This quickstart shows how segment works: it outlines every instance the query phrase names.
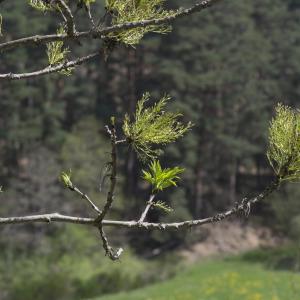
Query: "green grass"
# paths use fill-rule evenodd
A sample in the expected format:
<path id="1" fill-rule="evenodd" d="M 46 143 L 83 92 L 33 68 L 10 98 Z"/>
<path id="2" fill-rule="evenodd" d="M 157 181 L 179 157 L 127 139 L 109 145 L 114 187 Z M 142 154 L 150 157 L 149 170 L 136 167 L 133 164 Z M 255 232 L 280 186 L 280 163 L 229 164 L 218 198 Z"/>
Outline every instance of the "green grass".
<path id="1" fill-rule="evenodd" d="M 237 260 L 230 260 L 220 261 L 216 260 L 195 265 L 170 280 L 130 292 L 96 298 L 93 300 L 194 300 L 295 300 L 300 299 L 300 275 L 292 272 L 266 270 L 261 264 L 253 263 L 248 263 Z"/>

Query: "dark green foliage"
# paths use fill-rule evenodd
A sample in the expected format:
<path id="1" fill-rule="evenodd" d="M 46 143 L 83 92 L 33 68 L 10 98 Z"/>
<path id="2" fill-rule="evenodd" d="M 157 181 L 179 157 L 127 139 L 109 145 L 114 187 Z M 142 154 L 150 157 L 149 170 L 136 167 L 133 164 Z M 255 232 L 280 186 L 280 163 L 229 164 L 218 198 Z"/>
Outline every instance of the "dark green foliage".
<path id="1" fill-rule="evenodd" d="M 296 240 L 300 240 L 300 236 L 296 237 L 296 233 L 300 228 L 297 220 L 299 219 L 300 213 L 300 203 L 299 199 L 300 195 L 300 191 L 296 184 L 289 183 L 283 186 L 281 190 L 275 195 L 271 198 L 270 203 L 270 211 L 273 216 L 270 226 L 278 232 L 282 232 L 286 235 Z"/>
<path id="2" fill-rule="evenodd" d="M 2 25 L 3 19 L 2 21 L 2 16 L 0 13 L 0 36 L 2 36 Z"/>
<path id="3" fill-rule="evenodd" d="M 188 192 L 189 205 L 195 217 L 206 216 L 215 210 L 224 208 L 244 195 L 262 187 L 273 173 L 267 166 L 266 154 L 268 126 L 272 111 L 279 99 L 291 99 L 289 103 L 292 107 L 298 107 L 296 102 L 300 95 L 292 95 L 297 89 L 294 84 L 299 76 L 299 71 L 286 58 L 291 50 L 295 64 L 300 56 L 299 47 L 295 39 L 298 11 L 287 11 L 287 5 L 281 1 L 235 1 L 228 3 L 223 2 L 206 13 L 180 21 L 172 33 L 161 40 L 148 40 L 146 46 L 152 54 L 146 57 L 147 65 L 154 66 L 155 71 L 146 77 L 158 92 L 162 89 L 168 91 L 175 100 L 171 108 L 180 110 L 187 119 L 192 121 L 195 125 L 192 131 L 175 145 L 168 147 L 166 153 L 167 159 L 184 165 L 187 170 L 185 175 L 190 179 L 185 181 L 185 187 Z M 174 5 L 181 5 L 181 1 L 175 1 Z M 290 28 L 285 27 L 287 21 Z M 288 70 L 292 72 L 287 76 Z"/>
<path id="4" fill-rule="evenodd" d="M 249 252 L 237 258 L 247 262 L 256 263 L 262 263 L 266 267 L 271 269 L 284 270 L 288 270 L 297 272 L 299 271 L 300 255 L 300 249 L 299 245 L 295 244 L 289 244 L 273 249 L 260 249 Z"/>
<path id="5" fill-rule="evenodd" d="M 59 171 L 72 169 L 72 179 L 100 205 L 104 203 L 106 180 L 99 195 L 99 186 L 105 174 L 105 164 L 108 160 L 109 140 L 103 128 L 115 114 L 117 129 L 126 111 L 133 115 L 137 99 L 148 89 L 156 99 L 165 91 L 175 100 L 169 103 L 170 111 L 183 113 L 185 120 L 191 120 L 195 126 L 186 136 L 166 148 L 165 154 L 159 158 L 165 166 L 180 165 L 186 168 L 183 178 L 185 184 L 176 189 L 166 189 L 162 198 L 163 204 L 175 210 L 169 215 L 157 208 L 149 212 L 149 220 L 171 222 L 209 215 L 226 207 L 246 194 L 256 194 L 274 176 L 265 156 L 269 121 L 274 107 L 279 100 L 286 99 L 286 105 L 297 108 L 300 97 L 299 5 L 295 1 L 265 0 L 231 0 L 197 15 L 178 21 L 171 35 L 149 35 L 138 49 L 117 48 L 104 66 L 103 60 L 96 60 L 68 78 L 56 75 L 14 83 L 2 82 L 0 90 L 0 183 L 6 193 L 1 193 L 1 216 L 47 211 L 90 216 L 91 212 L 80 198 L 64 191 L 56 178 Z M 1 280 L 0 295 L 9 289 L 13 299 L 39 299 L 46 299 L 50 289 L 57 289 L 56 299 L 83 297 L 113 289 L 113 285 L 123 290 L 127 270 L 133 265 L 130 259 L 117 270 L 100 270 L 103 256 L 99 244 L 87 246 L 84 232 L 75 243 L 67 239 L 75 233 L 63 235 L 60 241 L 48 242 L 39 256 L 47 256 L 59 244 L 63 246 L 59 255 L 49 261 L 29 256 L 27 261 L 17 262 L 17 257 L 26 256 L 39 242 L 44 243 L 44 236 L 54 235 L 52 230 L 41 226 L 10 229 L 1 228 L 1 262 L 5 263 Z M 140 178 L 140 166 L 128 148 L 119 146 L 119 187 L 111 218 L 136 219 L 144 207 L 148 186 Z M 57 29 L 57 20 L 52 20 L 52 13 L 45 15 L 20 1 L 5 1 L 0 4 L 3 21 L 3 33 L 19 37 L 33 34 L 32 29 L 39 33 L 54 33 Z M 296 240 L 299 221 L 299 185 L 289 185 L 284 191 L 254 211 L 266 222 L 275 226 L 276 232 L 283 232 Z M 163 252 L 182 244 L 188 236 L 195 235 L 190 231 L 149 232 L 143 235 L 125 231 L 115 235 L 125 245 L 127 241 L 140 253 L 151 256 L 154 248 Z M 1 55 L 0 72 L 32 70 L 47 65 L 46 48 L 28 47 Z M 140 134 L 133 118 L 127 121 L 132 130 L 127 135 L 136 139 L 137 143 L 131 145 L 143 156 L 144 149 L 139 142 Z M 137 30 L 130 36 L 111 37 L 133 46 L 146 32 Z M 92 6 L 98 19 L 104 14 L 103 1 L 96 1 Z M 65 47 L 74 47 L 77 55 L 85 55 L 88 47 L 66 43 Z M 146 148 L 156 157 L 157 144 L 152 144 L 152 137 L 146 137 Z M 131 287 L 139 283 L 144 272 L 137 273 L 127 281 Z M 181 6 L 183 2 L 174 0 L 167 3 L 171 8 Z M 84 30 L 87 22 L 82 17 L 76 26 Z M 31 294 L 35 284 L 39 289 L 39 296 Z M 92 251 L 82 252 L 76 252 L 81 246 Z M 38 275 L 30 273 L 27 268 L 36 269 Z M 91 252 L 97 252 L 98 257 L 90 259 Z M 73 265 L 78 271 L 71 270 L 66 267 Z M 193 4 L 193 0 L 187 0 L 184 5 Z M 94 46 L 98 49 L 99 41 L 93 41 Z M 83 16 L 85 12 L 79 10 L 78 17 Z M 91 239 L 97 242 L 97 232 Z M 98 284 L 99 280 L 106 282 L 105 286 Z M 154 123 L 150 122 L 143 127 L 147 128 Z M 15 61 L 23 62 L 16 67 Z M 116 284 L 110 279 L 116 277 Z M 118 131 L 118 139 L 123 137 Z M 152 32 L 154 28 L 145 28 Z"/>
<path id="6" fill-rule="evenodd" d="M 123 255 L 121 263 L 113 264 L 103 257 L 103 254 L 93 250 L 99 247 L 98 242 L 90 231 L 83 228 L 75 228 L 71 226 L 67 226 L 63 228 L 60 227 L 54 236 L 48 238 L 44 238 L 39 247 L 34 249 L 26 256 L 21 257 L 11 252 L 10 256 L 14 261 L 8 261 L 9 255 L 5 258 L 4 253 L 1 254 L 0 273 L 0 284 L 1 292 L 5 291 L 8 294 L 6 299 L 23 300 L 35 299 L 39 300 L 66 299 L 83 299 L 95 297 L 104 294 L 115 292 L 122 290 L 129 290 L 153 281 L 159 278 L 156 274 L 160 264 L 151 264 L 138 258 L 128 251 Z M 166 263 L 165 267 L 169 269 L 169 273 L 166 271 L 164 276 L 168 276 L 172 269 L 171 263 L 169 267 Z"/>
<path id="7" fill-rule="evenodd" d="M 97 181 L 99 184 L 99 176 L 101 167 L 106 163 L 109 156 L 109 139 L 104 133 L 102 122 L 93 117 L 87 117 L 78 122 L 74 127 L 65 140 L 61 150 L 61 158 L 66 169 L 72 169 L 72 176 L 74 175 L 79 182 L 83 182 L 84 186 L 88 181 L 92 181 L 91 188 Z"/>

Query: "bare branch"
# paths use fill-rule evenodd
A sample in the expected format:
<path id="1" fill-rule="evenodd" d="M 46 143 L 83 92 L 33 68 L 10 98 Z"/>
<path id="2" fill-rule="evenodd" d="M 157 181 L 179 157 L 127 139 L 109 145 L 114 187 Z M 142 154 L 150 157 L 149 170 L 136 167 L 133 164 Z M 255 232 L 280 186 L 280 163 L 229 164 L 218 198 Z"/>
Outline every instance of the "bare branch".
<path id="1" fill-rule="evenodd" d="M 120 248 L 116 251 L 109 245 L 108 240 L 104 231 L 102 222 L 105 216 L 111 207 L 114 199 L 114 192 L 116 184 L 117 167 L 116 136 L 115 121 L 112 116 L 111 123 L 111 129 L 106 125 L 107 132 L 109 133 L 111 141 L 111 160 L 110 165 L 111 163 L 110 183 L 109 192 L 108 190 L 106 202 L 102 211 L 98 217 L 96 218 L 95 222 L 98 226 L 103 245 L 106 255 L 108 255 L 111 260 L 115 260 L 119 259 L 120 255 L 121 255 L 124 249 Z"/>
<path id="2" fill-rule="evenodd" d="M 26 44 L 39 45 L 45 43 L 56 41 L 64 41 L 68 39 L 77 40 L 75 39 L 79 38 L 80 34 L 75 34 L 75 35 L 71 37 L 66 34 L 51 34 L 47 35 L 37 35 L 18 39 L 6 42 L 0 44 L 0 53 L 5 51 L 6 50 L 17 47 L 28 45 Z"/>
<path id="3" fill-rule="evenodd" d="M 105 233 L 103 228 L 103 224 L 101 223 L 102 224 L 98 227 L 102 241 L 103 247 L 105 251 L 106 255 L 108 255 L 109 258 L 114 261 L 119 259 L 123 251 L 123 249 L 122 248 L 118 248 L 116 251 L 109 245 L 108 240 Z"/>
<path id="4" fill-rule="evenodd" d="M 85 8 L 87 12 L 88 16 L 93 28 L 97 27 L 96 26 L 93 18 L 91 12 L 90 5 L 86 5 Z"/>
<path id="5" fill-rule="evenodd" d="M 73 186 L 69 187 L 69 189 L 79 194 L 83 199 L 87 201 L 90 206 L 99 214 L 101 214 L 101 211 L 90 198 L 86 194 L 81 192 L 76 186 Z"/>
<path id="6" fill-rule="evenodd" d="M 28 216 L 16 217 L 0 218 L 0 225 L 16 224 L 37 223 L 47 223 L 56 222 L 69 223 L 87 225 L 93 225 L 94 223 L 94 219 L 92 218 L 85 218 L 69 216 L 64 215 L 57 213 L 52 213 L 48 214 L 34 215 Z"/>
<path id="7" fill-rule="evenodd" d="M 74 67 L 82 64 L 96 57 L 101 55 L 101 51 L 99 51 L 89 55 L 79 58 L 75 60 L 64 63 L 59 64 L 55 66 L 50 66 L 38 71 L 27 73 L 13 74 L 15 73 L 0 74 L 0 80 L 17 80 L 30 78 L 48 74 L 57 72 L 66 69 Z"/>
<path id="8" fill-rule="evenodd" d="M 138 222 L 141 223 L 143 223 L 146 217 L 149 210 L 153 204 L 154 198 L 155 198 L 155 194 L 151 194 L 153 195 L 150 195 L 149 202 L 148 200 L 147 205 L 140 218 Z"/>
<path id="9" fill-rule="evenodd" d="M 107 194 L 107 199 L 101 214 L 97 217 L 97 221 L 98 221 L 100 225 L 102 221 L 109 210 L 111 206 L 114 199 L 114 192 L 116 184 L 117 166 L 117 162 L 116 141 L 116 133 L 114 121 L 112 121 L 111 130 L 107 125 L 106 127 L 111 139 L 111 163 L 110 161 L 111 166 L 110 181 L 110 185 L 109 190 Z"/>
<path id="10" fill-rule="evenodd" d="M 243 200 L 242 203 L 237 205 L 231 209 L 207 218 L 195 220 L 190 220 L 181 222 L 167 223 L 153 223 L 133 221 L 102 220 L 101 225 L 104 226 L 108 226 L 132 228 L 149 229 L 163 230 L 168 229 L 172 229 L 189 228 L 203 225 L 205 224 L 218 222 L 228 218 L 231 216 L 243 213 L 248 210 L 248 207 L 265 199 L 279 187 L 280 182 L 277 179 L 269 185 L 264 191 L 257 196 L 247 201 Z M 0 218 L 0 225 L 14 224 L 35 223 L 44 222 L 48 223 L 55 222 L 61 222 L 95 226 L 99 228 L 98 219 L 67 216 L 56 213 L 52 214 L 48 214 L 20 217 Z"/>
<path id="11" fill-rule="evenodd" d="M 121 139 L 123 140 L 118 140 L 116 141 L 116 145 L 124 143 L 128 142 L 127 141 L 126 139 Z"/>
<path id="12" fill-rule="evenodd" d="M 103 28 L 100 27 L 91 29 L 92 30 L 75 33 L 73 36 L 68 36 L 68 34 L 61 34 L 39 35 L 23 38 L 7 42 L 0 44 L 0 52 L 12 48 L 24 45 L 25 44 L 37 44 L 69 39 L 76 40 L 82 38 L 104 38 L 108 34 L 112 32 L 121 32 L 119 31 L 130 29 L 142 27 L 146 27 L 152 25 L 161 25 L 161 24 L 174 22 L 176 19 L 193 14 L 194 13 L 199 12 L 223 0 L 205 0 L 195 4 L 191 7 L 186 9 L 182 9 L 175 13 L 171 16 L 166 17 L 157 19 L 145 20 L 134 22 L 128 22 Z"/>

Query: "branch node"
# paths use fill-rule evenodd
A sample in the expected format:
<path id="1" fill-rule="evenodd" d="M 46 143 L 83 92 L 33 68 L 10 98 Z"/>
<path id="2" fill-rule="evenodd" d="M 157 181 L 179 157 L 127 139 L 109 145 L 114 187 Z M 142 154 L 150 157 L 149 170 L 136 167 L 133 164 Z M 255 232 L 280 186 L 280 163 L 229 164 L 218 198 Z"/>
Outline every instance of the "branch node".
<path id="1" fill-rule="evenodd" d="M 213 222 L 218 222 L 224 219 L 226 218 L 224 217 L 226 217 L 224 213 L 220 213 L 216 215 L 212 218 L 213 220 Z"/>
<path id="2" fill-rule="evenodd" d="M 246 198 L 245 197 L 242 201 L 242 209 L 243 215 L 247 218 L 249 217 L 251 210 L 251 202 Z"/>

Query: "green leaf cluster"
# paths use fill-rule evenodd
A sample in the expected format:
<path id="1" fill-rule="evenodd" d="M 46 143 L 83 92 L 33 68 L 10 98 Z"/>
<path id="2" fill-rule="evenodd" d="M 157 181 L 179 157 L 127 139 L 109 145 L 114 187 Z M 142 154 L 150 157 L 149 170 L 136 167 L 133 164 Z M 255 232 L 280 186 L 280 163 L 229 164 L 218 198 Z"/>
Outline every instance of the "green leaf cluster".
<path id="1" fill-rule="evenodd" d="M 178 120 L 181 115 L 180 113 L 166 112 L 163 110 L 170 99 L 170 96 L 165 96 L 154 105 L 151 107 L 145 108 L 145 104 L 150 98 L 150 94 L 146 92 L 138 103 L 133 121 L 131 121 L 129 116 L 126 113 L 123 125 L 123 131 L 128 141 L 133 147 L 138 154 L 139 158 L 143 160 L 156 158 L 159 150 L 153 150 L 152 145 L 164 145 L 173 142 L 186 133 L 190 129 L 192 125 L 190 122 L 187 124 L 183 124 Z"/>
<path id="2" fill-rule="evenodd" d="M 143 174 L 143 179 L 150 183 L 152 186 L 152 191 L 155 192 L 161 191 L 171 186 L 177 186 L 176 181 L 180 179 L 179 174 L 183 173 L 184 169 L 177 166 L 173 168 L 169 168 L 163 169 L 162 168 L 159 161 L 158 160 L 154 160 L 150 163 L 148 171 L 142 170 Z"/>
<path id="3" fill-rule="evenodd" d="M 53 6 L 45 1 L 41 0 L 29 0 L 29 5 L 34 8 L 42 12 L 50 11 L 53 10 Z"/>
<path id="4" fill-rule="evenodd" d="M 161 7 L 166 0 L 126 0 L 128 1 L 120 0 L 106 0 L 106 7 L 108 11 L 112 13 L 113 17 L 112 23 L 115 25 L 121 24 L 129 22 L 136 22 L 144 20 L 157 19 L 163 18 L 174 14 L 174 11 L 169 10 L 165 10 Z M 109 37 L 114 39 L 125 44 L 133 46 L 139 43 L 139 42 L 147 32 L 153 32 L 163 34 L 171 31 L 171 27 L 167 25 L 152 25 L 145 27 L 141 28 L 127 29 L 123 31 L 109 34 L 108 38 Z"/>
<path id="5" fill-rule="evenodd" d="M 280 104 L 278 104 L 276 108 L 276 114 L 271 122 L 269 132 L 269 148 L 267 154 L 268 159 L 274 171 L 280 180 L 289 180 L 291 181 L 300 179 L 300 115 L 299 111 L 294 110 L 287 106 Z"/>
<path id="6" fill-rule="evenodd" d="M 62 41 L 56 41 L 48 43 L 47 44 L 47 53 L 48 59 L 50 66 L 54 66 L 63 63 L 67 62 L 67 54 L 70 52 L 68 47 L 64 47 L 64 42 Z M 61 70 L 60 73 L 67 76 L 71 75 L 74 68 L 68 68 Z M 64 28 L 60 27 L 57 31 L 57 34 L 64 34 L 65 32 Z"/>

